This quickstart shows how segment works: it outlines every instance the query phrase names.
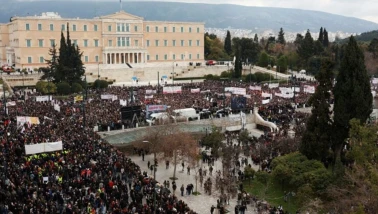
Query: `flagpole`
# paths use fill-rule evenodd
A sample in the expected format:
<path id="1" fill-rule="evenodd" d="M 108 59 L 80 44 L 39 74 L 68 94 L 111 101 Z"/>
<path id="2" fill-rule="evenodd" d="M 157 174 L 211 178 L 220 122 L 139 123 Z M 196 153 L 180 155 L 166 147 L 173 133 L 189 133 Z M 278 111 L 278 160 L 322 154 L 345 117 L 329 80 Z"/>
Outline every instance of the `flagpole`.
<path id="1" fill-rule="evenodd" d="M 120 11 L 124 10 L 122 8 L 122 0 L 120 0 Z"/>

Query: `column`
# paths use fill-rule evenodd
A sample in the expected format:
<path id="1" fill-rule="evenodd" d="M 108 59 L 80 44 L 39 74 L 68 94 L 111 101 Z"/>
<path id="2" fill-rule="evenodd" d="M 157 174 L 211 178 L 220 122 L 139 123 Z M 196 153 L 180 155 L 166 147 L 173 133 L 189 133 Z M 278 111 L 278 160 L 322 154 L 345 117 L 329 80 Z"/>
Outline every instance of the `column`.
<path id="1" fill-rule="evenodd" d="M 126 64 L 126 53 L 123 53 L 123 60 L 124 58 L 123 63 L 124 64 Z"/>
<path id="2" fill-rule="evenodd" d="M 130 65 L 130 55 L 131 54 L 127 53 L 127 61 Z"/>
<path id="3" fill-rule="evenodd" d="M 135 53 L 136 58 L 135 61 L 137 63 L 138 63 L 139 57 L 138 58 L 138 53 Z"/>
<path id="4" fill-rule="evenodd" d="M 133 63 L 133 53 L 130 53 L 130 62 Z"/>
<path id="5" fill-rule="evenodd" d="M 112 53 L 112 64 L 115 64 L 115 55 L 116 54 Z"/>
<path id="6" fill-rule="evenodd" d="M 141 53 L 141 62 L 144 63 L 145 63 L 145 54 L 143 53 Z"/>

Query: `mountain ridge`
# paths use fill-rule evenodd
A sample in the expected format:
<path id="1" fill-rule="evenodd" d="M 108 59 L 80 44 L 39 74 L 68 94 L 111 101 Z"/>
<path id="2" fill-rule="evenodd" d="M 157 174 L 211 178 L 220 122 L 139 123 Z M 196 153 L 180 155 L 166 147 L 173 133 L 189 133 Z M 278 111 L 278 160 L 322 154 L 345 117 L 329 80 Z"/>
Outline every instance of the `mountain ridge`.
<path id="1" fill-rule="evenodd" d="M 123 2 L 123 10 L 134 15 L 140 16 L 149 21 L 177 21 L 204 22 L 206 28 L 222 28 L 249 29 L 253 30 L 257 33 L 269 30 L 277 30 L 282 27 L 285 31 L 292 32 L 302 32 L 308 29 L 313 32 L 319 31 L 320 27 L 326 27 L 328 31 L 337 32 L 361 33 L 378 29 L 378 24 L 376 23 L 356 18 L 332 14 L 320 11 L 287 8 L 267 7 L 258 7 L 227 4 L 184 3 L 174 2 L 162 2 L 141 1 L 137 2 Z M 119 2 L 87 1 L 9 1 L 2 4 L 0 8 L 0 22 L 5 23 L 9 21 L 10 17 L 15 16 L 37 15 L 43 12 L 58 12 L 62 17 L 69 18 L 75 17 L 88 18 L 110 14 L 120 10 Z"/>

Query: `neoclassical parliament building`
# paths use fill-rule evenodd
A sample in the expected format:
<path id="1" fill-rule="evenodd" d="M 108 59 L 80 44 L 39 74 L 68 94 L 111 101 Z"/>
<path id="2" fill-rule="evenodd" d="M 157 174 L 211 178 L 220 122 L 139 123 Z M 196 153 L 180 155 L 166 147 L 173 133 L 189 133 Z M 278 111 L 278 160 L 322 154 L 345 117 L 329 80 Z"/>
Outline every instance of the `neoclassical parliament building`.
<path id="1" fill-rule="evenodd" d="M 16 68 L 35 68 L 47 66 L 45 59 L 49 59 L 49 49 L 55 44 L 59 47 L 61 32 L 66 32 L 67 23 L 69 23 L 70 36 L 72 43 L 77 44 L 83 53 L 82 61 L 86 65 L 132 65 L 162 62 L 200 62 L 204 61 L 204 23 L 160 21 L 146 21 L 142 18 L 122 11 L 113 14 L 97 17 L 91 19 L 69 18 L 63 18 L 56 13 L 44 13 L 38 16 L 12 17 L 9 23 L 0 24 L 0 63 L 11 65 L 15 64 Z"/>

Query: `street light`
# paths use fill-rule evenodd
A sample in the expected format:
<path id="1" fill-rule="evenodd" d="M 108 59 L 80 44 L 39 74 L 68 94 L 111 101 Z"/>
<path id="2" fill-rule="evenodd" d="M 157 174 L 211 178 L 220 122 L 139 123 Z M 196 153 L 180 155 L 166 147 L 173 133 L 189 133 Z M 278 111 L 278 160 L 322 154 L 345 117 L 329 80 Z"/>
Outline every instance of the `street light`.
<path id="1" fill-rule="evenodd" d="M 177 73 L 175 72 L 170 73 L 172 74 L 172 84 L 174 84 L 174 75 Z"/>
<path id="2" fill-rule="evenodd" d="M 154 149 L 154 158 L 153 162 L 154 160 L 153 164 L 154 162 L 153 166 L 154 176 L 154 180 L 153 185 L 154 183 L 153 190 L 154 191 L 153 206 L 154 212 L 152 213 L 156 213 L 156 161 L 155 163 L 156 157 L 156 150 Z M 151 143 L 148 141 L 143 141 L 143 143 Z"/>
<path id="3" fill-rule="evenodd" d="M 85 90 L 84 88 L 83 93 L 83 99 L 82 103 L 83 113 L 83 127 L 85 130 L 86 124 L 86 117 L 85 108 L 85 104 L 87 97 L 87 84 L 86 75 L 84 75 Z"/>

